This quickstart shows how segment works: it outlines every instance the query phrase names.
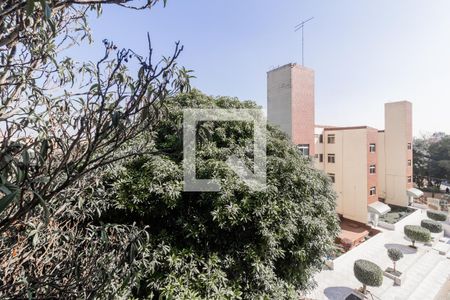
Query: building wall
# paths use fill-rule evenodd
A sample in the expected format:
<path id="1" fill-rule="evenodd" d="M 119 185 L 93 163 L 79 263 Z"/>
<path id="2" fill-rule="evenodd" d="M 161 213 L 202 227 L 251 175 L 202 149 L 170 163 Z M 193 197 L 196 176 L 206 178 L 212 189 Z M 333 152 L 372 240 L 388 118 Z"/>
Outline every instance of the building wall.
<path id="1" fill-rule="evenodd" d="M 340 134 L 332 131 L 323 130 L 323 149 L 324 165 L 323 163 L 325 173 L 330 174 L 335 174 L 335 181 L 333 185 L 337 195 L 336 204 L 336 212 L 343 215 L 345 211 L 344 194 L 343 185 L 344 187 L 343 178 L 343 158 L 342 160 L 343 150 L 342 148 L 343 144 L 343 136 Z M 333 144 L 328 143 L 327 139 L 330 134 L 335 134 L 335 143 Z M 328 154 L 335 154 L 335 163 L 328 163 Z"/>
<path id="2" fill-rule="evenodd" d="M 385 106 L 385 155 L 386 175 L 385 180 L 386 198 L 386 202 L 391 204 L 403 206 L 408 205 L 408 197 L 406 191 L 412 187 L 412 183 L 407 182 L 408 176 L 412 176 L 412 150 L 407 150 L 408 143 L 412 143 L 412 103 L 405 101 L 400 102 L 386 103 Z M 411 167 L 408 166 L 408 159 L 411 159 Z"/>
<path id="3" fill-rule="evenodd" d="M 314 71 L 295 64 L 288 64 L 267 72 L 267 95 L 268 121 L 272 124 L 277 126 L 289 136 L 294 144 L 309 144 L 310 155 L 315 156 L 314 164 L 317 168 L 335 176 L 334 186 L 338 196 L 337 201 L 337 212 L 350 219 L 364 223 L 368 221 L 368 205 L 377 201 L 381 197 L 387 203 L 404 206 L 408 205 L 407 190 L 414 184 L 408 181 L 408 177 L 412 175 L 412 149 L 408 149 L 408 143 L 412 143 L 412 103 L 405 101 L 385 104 L 385 131 L 380 131 L 366 126 L 350 127 L 315 126 L 314 99 Z M 327 141 L 327 134 L 335 134 L 335 143 L 330 145 Z M 335 163 L 328 163 L 328 154 L 335 154 Z M 370 174 L 369 169 L 371 165 L 376 165 L 376 174 Z M 368 151 L 371 143 L 376 145 L 375 153 Z M 369 194 L 371 187 L 375 187 L 377 192 L 373 195 Z M 323 133 L 323 143 L 319 142 L 319 135 Z M 320 154 L 323 154 L 323 161 L 319 162 Z M 408 166 L 408 160 L 411 160 L 411 166 Z"/>
<path id="4" fill-rule="evenodd" d="M 288 64 L 268 72 L 267 77 L 267 96 L 268 121 L 272 124 L 277 126 L 289 136 L 294 144 L 308 144 L 310 155 L 314 155 L 314 128 L 315 124 L 314 97 L 314 71 L 295 64 Z"/>
<path id="5" fill-rule="evenodd" d="M 377 160 L 375 154 L 369 154 L 369 143 L 376 141 L 376 130 L 364 128 L 350 128 L 344 129 L 324 129 L 324 142 L 321 146 L 317 146 L 317 154 L 320 155 L 320 147 L 323 147 L 324 163 L 322 164 L 315 162 L 318 168 L 322 167 L 326 173 L 335 175 L 335 179 L 334 188 L 338 195 L 337 204 L 337 212 L 346 218 L 367 224 L 368 216 L 368 212 L 367 205 L 377 200 L 377 195 L 369 196 L 369 188 L 376 185 L 376 175 L 369 175 L 369 171 L 368 166 Z M 335 144 L 328 144 L 328 135 L 334 134 L 335 138 Z M 335 163 L 328 163 L 328 154 L 335 154 Z"/>
<path id="6" fill-rule="evenodd" d="M 324 170 L 325 168 L 325 164 L 324 149 L 324 145 L 323 141 L 321 144 L 320 140 L 320 136 L 324 137 L 324 128 L 317 128 L 316 126 L 315 131 L 315 139 L 314 141 L 315 145 L 314 147 L 315 151 L 315 155 L 314 164 L 317 169 Z M 321 163 L 320 160 L 320 154 L 322 154 L 323 161 Z"/>
<path id="7" fill-rule="evenodd" d="M 292 88 L 292 141 L 296 144 L 308 144 L 310 148 L 310 155 L 314 155 L 315 151 L 314 150 L 315 109 L 314 92 L 314 71 L 295 64 L 292 68 L 291 84 Z"/>
<path id="8" fill-rule="evenodd" d="M 384 131 L 379 131 L 378 133 L 377 146 L 377 172 L 378 188 L 378 192 L 379 198 L 384 199 L 386 199 L 386 175 L 385 152 L 385 135 Z"/>
<path id="9" fill-rule="evenodd" d="M 377 173 L 379 172 L 378 165 L 377 152 L 381 150 L 377 144 L 378 140 L 378 130 L 373 128 L 367 128 L 366 132 L 367 136 L 366 146 L 367 160 L 366 166 L 367 176 L 367 194 L 368 199 L 367 200 L 367 205 L 378 201 L 378 182 Z M 371 165 L 375 165 L 376 169 L 376 173 L 371 175 L 369 169 Z M 371 143 L 376 145 L 376 151 L 371 153 L 369 149 Z M 374 195 L 370 195 L 369 192 L 372 187 L 376 187 L 376 192 Z"/>
<path id="10" fill-rule="evenodd" d="M 268 72 L 267 75 L 267 114 L 268 120 L 272 125 L 277 126 L 291 138 L 292 138 L 292 100 L 291 93 L 292 95 L 291 74 L 291 65 L 286 65 Z"/>

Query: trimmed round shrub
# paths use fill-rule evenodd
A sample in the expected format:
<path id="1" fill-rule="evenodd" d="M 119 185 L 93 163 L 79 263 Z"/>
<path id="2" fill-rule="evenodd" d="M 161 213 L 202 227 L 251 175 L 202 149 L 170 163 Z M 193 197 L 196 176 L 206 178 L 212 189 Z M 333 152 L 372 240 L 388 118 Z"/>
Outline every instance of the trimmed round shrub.
<path id="1" fill-rule="evenodd" d="M 442 232 L 443 228 L 442 229 L 442 224 L 436 221 L 426 219 L 421 221 L 421 227 L 428 229 L 431 233 L 438 233 Z"/>
<path id="2" fill-rule="evenodd" d="M 427 216 L 431 219 L 437 221 L 446 221 L 448 216 L 447 215 L 446 213 L 438 211 L 428 210 L 427 212 Z"/>
<path id="3" fill-rule="evenodd" d="M 391 248 L 387 250 L 389 258 L 393 261 L 395 262 L 401 260 L 399 259 L 403 258 L 403 254 L 399 249 L 395 248 Z"/>
<path id="4" fill-rule="evenodd" d="M 406 225 L 404 228 L 404 232 L 407 237 L 412 241 L 412 246 L 414 246 L 416 241 L 425 243 L 429 241 L 430 241 L 431 237 L 430 231 L 427 229 L 419 226 L 413 225 Z"/>
<path id="5" fill-rule="evenodd" d="M 381 286 L 383 279 L 383 272 L 381 268 L 374 263 L 367 260 L 360 259 L 360 260 L 355 261 L 354 266 L 354 274 L 357 279 L 363 284 L 363 294 L 366 290 L 366 286 L 370 286 L 375 287 Z"/>

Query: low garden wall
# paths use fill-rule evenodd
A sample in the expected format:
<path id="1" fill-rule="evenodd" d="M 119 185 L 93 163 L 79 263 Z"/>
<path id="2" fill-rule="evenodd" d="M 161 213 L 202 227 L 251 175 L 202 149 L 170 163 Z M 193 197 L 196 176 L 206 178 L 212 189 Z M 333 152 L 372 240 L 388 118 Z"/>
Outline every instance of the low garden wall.
<path id="1" fill-rule="evenodd" d="M 398 224 L 407 224 L 409 219 L 416 214 L 420 214 L 423 213 L 420 209 L 416 209 L 415 211 L 404 217 L 398 221 L 394 224 L 390 223 L 380 220 L 378 222 L 378 227 L 380 227 L 389 230 L 395 230 L 397 226 L 402 226 Z M 411 208 L 417 208 L 415 207 L 408 207 Z"/>
<path id="2" fill-rule="evenodd" d="M 391 224 L 386 222 L 380 221 L 378 221 L 378 226 L 385 229 L 391 230 L 395 230 L 395 224 Z"/>

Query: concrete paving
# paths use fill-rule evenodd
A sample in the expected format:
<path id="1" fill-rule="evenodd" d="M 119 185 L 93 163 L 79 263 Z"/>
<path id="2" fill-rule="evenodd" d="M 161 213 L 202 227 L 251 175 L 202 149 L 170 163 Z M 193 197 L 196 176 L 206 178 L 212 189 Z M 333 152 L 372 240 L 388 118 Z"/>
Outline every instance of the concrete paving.
<path id="1" fill-rule="evenodd" d="M 361 287 L 361 283 L 354 277 L 353 268 L 354 262 L 358 259 L 367 259 L 379 265 L 383 270 L 393 265 L 387 254 L 387 248 L 399 248 L 405 256 L 397 264 L 397 269 L 403 273 L 402 286 L 395 286 L 393 280 L 384 276 L 382 287 L 369 287 L 375 299 L 390 300 L 405 300 L 409 299 L 426 300 L 446 300 L 436 298 L 443 286 L 450 280 L 450 260 L 445 256 L 450 255 L 444 242 L 439 242 L 437 237 L 433 245 L 429 246 L 416 242 L 417 250 L 407 247 L 410 243 L 404 235 L 403 230 L 404 225 L 420 225 L 420 221 L 426 217 L 425 211 L 418 210 L 396 224 L 395 230 L 391 231 L 379 228 L 382 232 L 348 252 L 334 260 L 334 270 L 325 270 L 317 274 L 315 278 L 318 284 L 317 288 L 306 296 L 310 299 L 320 299 L 343 300 L 352 293 L 353 289 Z"/>

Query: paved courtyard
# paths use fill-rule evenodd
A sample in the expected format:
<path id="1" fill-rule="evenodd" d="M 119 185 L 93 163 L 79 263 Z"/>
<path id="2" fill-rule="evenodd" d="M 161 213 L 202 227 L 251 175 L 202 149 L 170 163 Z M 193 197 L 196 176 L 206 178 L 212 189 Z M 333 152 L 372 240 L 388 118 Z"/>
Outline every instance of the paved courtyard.
<path id="1" fill-rule="evenodd" d="M 394 231 L 377 228 L 382 232 L 352 250 L 334 260 L 334 270 L 324 270 L 315 277 L 319 286 L 306 297 L 313 299 L 326 299 L 339 300 L 344 299 L 351 294 L 353 289 L 362 286 L 353 275 L 353 264 L 356 259 L 367 259 L 379 265 L 383 270 L 393 265 L 386 253 L 388 248 L 398 248 L 404 253 L 404 257 L 397 263 L 397 269 L 405 274 L 404 283 L 400 286 L 394 286 L 393 280 L 384 277 L 382 286 L 377 288 L 369 287 L 375 299 L 390 300 L 416 299 L 421 300 L 429 299 L 443 300 L 450 299 L 439 294 L 442 287 L 450 283 L 450 243 L 437 242 L 432 246 L 426 246 L 417 242 L 418 250 L 407 247 L 410 243 L 403 234 L 403 227 L 408 224 L 419 225 L 421 220 L 426 218 L 426 212 L 419 210 L 397 223 Z"/>

